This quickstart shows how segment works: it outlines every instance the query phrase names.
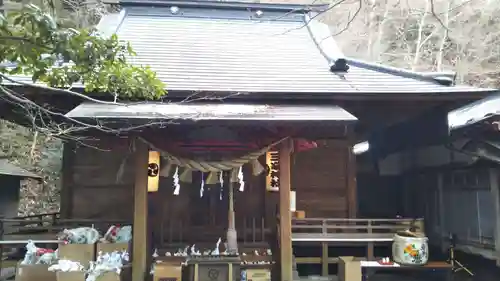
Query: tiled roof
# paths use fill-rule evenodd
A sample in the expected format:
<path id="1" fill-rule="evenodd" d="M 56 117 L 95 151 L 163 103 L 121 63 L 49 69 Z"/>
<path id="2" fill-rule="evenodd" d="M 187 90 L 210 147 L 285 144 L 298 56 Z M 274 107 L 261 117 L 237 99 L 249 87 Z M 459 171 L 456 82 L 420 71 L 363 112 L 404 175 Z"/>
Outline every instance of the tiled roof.
<path id="1" fill-rule="evenodd" d="M 150 66 L 166 84 L 168 90 L 246 92 L 323 93 L 425 93 L 493 91 L 465 86 L 446 86 L 427 76 L 403 70 L 347 59 L 350 68 L 347 73 L 331 73 L 330 66 L 336 59 L 343 58 L 343 54 L 338 48 L 327 26 L 315 20 L 313 12 L 286 5 L 263 5 L 246 3 L 170 1 L 131 1 L 122 3 L 123 8 L 120 14 L 112 14 L 104 17 L 98 27 L 107 34 L 116 32 L 121 40 L 130 41 L 138 56 L 129 59 L 132 63 Z"/>

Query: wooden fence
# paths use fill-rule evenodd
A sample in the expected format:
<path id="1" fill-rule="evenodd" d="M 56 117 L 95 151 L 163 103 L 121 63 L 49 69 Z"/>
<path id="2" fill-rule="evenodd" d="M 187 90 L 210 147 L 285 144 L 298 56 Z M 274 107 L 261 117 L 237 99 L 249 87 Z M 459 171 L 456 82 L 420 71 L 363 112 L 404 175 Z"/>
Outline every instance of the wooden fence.
<path id="1" fill-rule="evenodd" d="M 173 247 L 183 247 L 187 244 L 195 243 L 199 245 L 209 244 L 212 248 L 218 237 L 225 237 L 227 229 L 223 226 L 218 227 L 214 226 L 201 225 L 199 226 L 187 225 L 181 220 L 177 220 L 173 221 L 163 222 L 159 230 L 159 236 L 158 240 L 162 247 L 169 249 Z M 239 243 L 246 246 L 260 248 L 268 244 L 269 238 L 273 228 L 267 225 L 264 218 L 255 218 L 249 217 L 236 222 L 236 227 Z"/>

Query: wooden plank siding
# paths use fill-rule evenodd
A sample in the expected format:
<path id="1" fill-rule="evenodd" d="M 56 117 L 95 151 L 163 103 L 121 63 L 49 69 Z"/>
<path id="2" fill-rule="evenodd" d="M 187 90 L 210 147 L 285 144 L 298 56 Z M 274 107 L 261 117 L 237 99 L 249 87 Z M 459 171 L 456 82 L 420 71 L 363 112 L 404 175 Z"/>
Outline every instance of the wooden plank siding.
<path id="1" fill-rule="evenodd" d="M 121 140 L 102 140 L 98 148 L 80 146 L 74 149 L 74 154 L 70 160 L 66 161 L 63 170 L 63 179 L 65 184 L 62 189 L 63 191 L 67 189 L 72 190 L 63 192 L 71 197 L 61 197 L 61 206 L 68 205 L 71 209 L 70 213 L 73 218 L 123 220 L 128 221 L 132 221 L 133 215 L 133 197 L 134 175 L 133 155 L 128 145 Z M 65 144 L 64 151 L 72 148 Z M 66 200 L 73 201 L 67 205 Z M 64 173 L 72 173 L 69 176 Z"/>
<path id="2" fill-rule="evenodd" d="M 318 148 L 302 152 L 294 153 L 292 157 L 292 189 L 296 191 L 297 203 L 297 210 L 301 210 L 305 211 L 307 217 L 320 217 L 343 218 L 348 217 L 349 204 L 348 193 L 348 180 L 347 163 L 349 155 L 349 151 L 348 142 L 344 140 L 317 140 Z"/>

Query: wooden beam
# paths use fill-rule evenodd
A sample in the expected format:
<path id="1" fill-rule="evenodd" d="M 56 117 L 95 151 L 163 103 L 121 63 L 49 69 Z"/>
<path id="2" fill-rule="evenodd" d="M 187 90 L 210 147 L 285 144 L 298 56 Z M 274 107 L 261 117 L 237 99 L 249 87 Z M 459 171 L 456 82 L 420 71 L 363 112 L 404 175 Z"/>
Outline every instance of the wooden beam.
<path id="1" fill-rule="evenodd" d="M 71 142 L 67 142 L 63 144 L 62 174 L 62 182 L 60 198 L 60 210 L 61 218 L 71 218 L 73 213 L 73 199 L 74 180 L 73 182 L 76 149 L 76 145 Z"/>
<path id="2" fill-rule="evenodd" d="M 496 265 L 500 267 L 500 196 L 498 176 L 498 171 L 494 167 L 489 170 L 490 185 L 491 191 L 491 195 L 493 199 L 495 218 L 496 222 L 496 226 L 494 235 L 495 239 L 495 251 Z"/>
<path id="3" fill-rule="evenodd" d="M 291 227 L 290 195 L 291 187 L 291 166 L 290 155 L 292 147 L 293 147 L 291 139 L 283 142 L 280 148 L 279 155 L 279 161 L 280 165 L 279 170 L 279 179 L 280 183 L 279 188 L 280 232 L 281 281 L 293 281 L 293 274 L 292 270 L 293 262 L 292 254 Z"/>
<path id="4" fill-rule="evenodd" d="M 347 183 L 348 217 L 351 218 L 356 218 L 357 214 L 357 183 L 356 178 L 357 174 L 356 159 L 352 149 L 356 141 L 354 135 L 354 133 L 351 128 L 348 133 L 348 143 L 347 150 L 346 169 Z"/>
<path id="5" fill-rule="evenodd" d="M 323 261 L 323 259 L 319 257 L 296 257 L 295 259 L 297 264 L 321 264 Z M 329 264 L 334 264 L 338 263 L 339 259 L 337 258 L 328 258 L 328 260 L 327 260 Z"/>
<path id="6" fill-rule="evenodd" d="M 328 276 L 329 274 L 328 270 L 329 264 L 328 255 L 329 257 L 329 249 L 328 244 L 327 242 L 323 242 L 322 245 L 322 276 Z"/>
<path id="7" fill-rule="evenodd" d="M 444 207 L 443 186 L 443 172 L 438 172 L 437 177 L 437 188 L 438 206 L 439 230 L 440 242 L 439 240 L 441 250 L 443 253 L 446 252 L 446 248 L 448 243 L 445 241 L 445 237 L 449 236 L 447 235 L 449 234 L 444 231 L 447 229 L 446 226 L 444 210 L 445 205 Z"/>
<path id="8" fill-rule="evenodd" d="M 229 191 L 228 194 L 229 207 L 228 210 L 228 220 L 227 239 L 227 243 L 228 247 L 227 250 L 230 254 L 234 254 L 238 253 L 237 233 L 235 223 L 234 199 L 234 193 L 235 183 L 230 180 L 228 184 Z M 231 274 L 227 276 L 232 276 Z M 231 267 L 231 263 L 229 266 Z"/>
<path id="9" fill-rule="evenodd" d="M 132 281 L 144 281 L 147 271 L 147 254 L 148 250 L 147 243 L 148 232 L 147 228 L 148 208 L 148 194 L 147 189 L 148 177 L 147 173 L 148 161 L 148 146 L 143 142 L 137 139 L 135 140 L 135 174 L 134 197 L 134 210 L 133 233 L 132 271 Z"/>
<path id="10" fill-rule="evenodd" d="M 295 259 L 297 264 L 321 264 L 322 262 L 322 258 L 320 257 L 296 257 Z M 341 260 L 339 258 L 335 257 L 329 257 L 327 261 L 328 261 L 328 264 L 339 264 L 337 263 Z M 366 257 L 355 257 L 355 260 L 366 260 Z M 382 259 L 380 258 L 375 258 L 378 259 Z"/>

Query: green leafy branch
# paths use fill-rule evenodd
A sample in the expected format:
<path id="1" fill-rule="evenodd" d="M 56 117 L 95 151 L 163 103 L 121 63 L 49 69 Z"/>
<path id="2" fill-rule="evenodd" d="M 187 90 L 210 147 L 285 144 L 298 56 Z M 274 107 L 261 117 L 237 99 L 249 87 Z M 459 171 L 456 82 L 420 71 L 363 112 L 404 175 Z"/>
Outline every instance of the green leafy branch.
<path id="1" fill-rule="evenodd" d="M 106 37 L 99 35 L 96 29 L 80 29 L 66 28 L 56 21 L 51 15 L 44 12 L 35 5 L 29 5 L 17 12 L 10 13 L 6 17 L 0 14 L 0 63 L 13 62 L 15 66 L 0 65 L 0 73 L 6 75 L 30 75 L 33 82 L 44 82 L 48 87 L 61 88 L 67 88 L 77 83 L 83 84 L 86 93 L 109 93 L 122 100 L 153 100 L 161 98 L 165 93 L 165 85 L 157 78 L 156 73 L 148 67 L 136 66 L 127 63 L 127 58 L 136 55 L 129 44 L 120 41 L 116 35 Z"/>

